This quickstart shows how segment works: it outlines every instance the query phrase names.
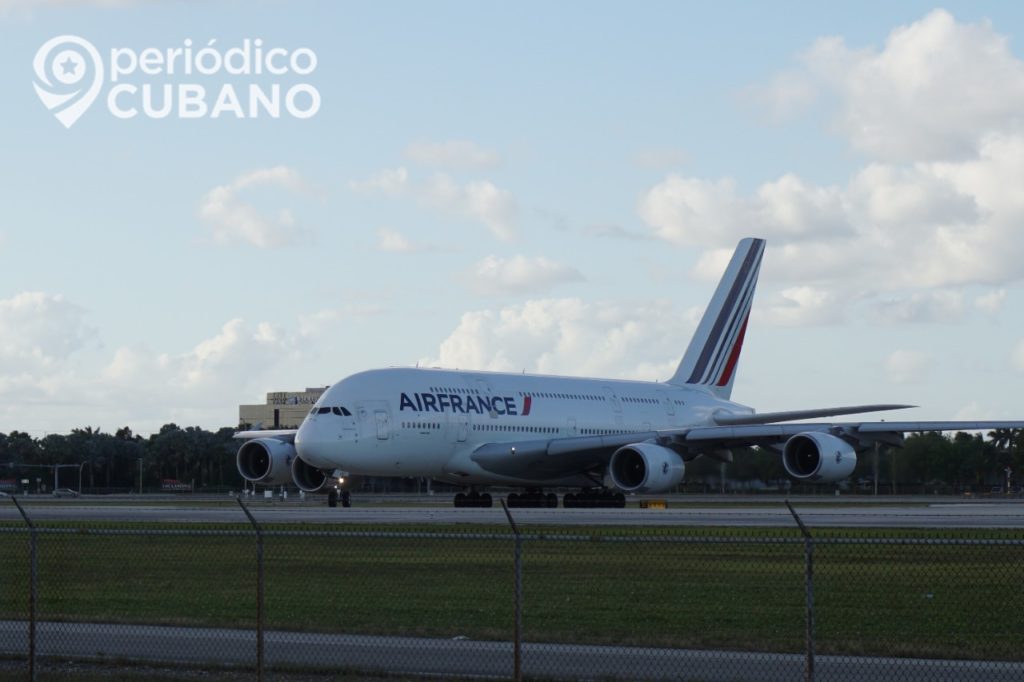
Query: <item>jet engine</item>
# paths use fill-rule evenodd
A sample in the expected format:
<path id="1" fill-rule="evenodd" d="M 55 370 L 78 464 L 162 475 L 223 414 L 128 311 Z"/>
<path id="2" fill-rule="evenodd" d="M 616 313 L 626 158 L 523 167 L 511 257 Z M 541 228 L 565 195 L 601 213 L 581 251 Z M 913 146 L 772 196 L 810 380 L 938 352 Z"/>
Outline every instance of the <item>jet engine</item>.
<path id="1" fill-rule="evenodd" d="M 816 432 L 806 432 L 795 435 L 788 439 L 784 447 L 783 456 L 784 467 L 789 475 L 796 479 L 827 483 L 836 482 L 846 478 L 853 472 L 857 461 L 857 457 L 853 447 L 845 441 L 828 433 Z"/>
<path id="2" fill-rule="evenodd" d="M 301 490 L 308 493 L 325 492 L 327 488 L 332 487 L 336 479 L 329 477 L 328 473 L 307 463 L 300 457 L 296 457 L 292 460 L 291 467 L 291 477 L 296 486 Z"/>
<path id="3" fill-rule="evenodd" d="M 673 450 L 651 443 L 637 443 L 621 447 L 611 457 L 608 472 L 612 482 L 616 487 L 625 492 L 652 493 L 662 492 L 668 490 L 682 481 L 685 471 L 685 465 L 682 457 Z"/>
<path id="4" fill-rule="evenodd" d="M 260 438 L 247 441 L 239 449 L 236 458 L 237 468 L 242 477 L 251 482 L 263 485 L 279 485 L 289 483 L 292 479 L 292 463 L 296 456 L 294 445 L 272 438 Z"/>

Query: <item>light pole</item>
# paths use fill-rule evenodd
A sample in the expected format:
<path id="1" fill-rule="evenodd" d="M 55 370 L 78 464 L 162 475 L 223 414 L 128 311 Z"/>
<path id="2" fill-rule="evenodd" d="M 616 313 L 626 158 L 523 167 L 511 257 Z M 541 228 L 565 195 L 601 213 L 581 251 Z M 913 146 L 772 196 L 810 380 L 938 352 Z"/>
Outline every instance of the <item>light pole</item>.
<path id="1" fill-rule="evenodd" d="M 79 468 L 79 495 L 81 494 L 82 466 L 88 462 L 83 462 L 79 465 L 69 464 L 57 464 L 53 465 L 54 471 L 54 485 L 53 489 L 55 492 L 58 488 L 58 472 L 60 468 Z"/>

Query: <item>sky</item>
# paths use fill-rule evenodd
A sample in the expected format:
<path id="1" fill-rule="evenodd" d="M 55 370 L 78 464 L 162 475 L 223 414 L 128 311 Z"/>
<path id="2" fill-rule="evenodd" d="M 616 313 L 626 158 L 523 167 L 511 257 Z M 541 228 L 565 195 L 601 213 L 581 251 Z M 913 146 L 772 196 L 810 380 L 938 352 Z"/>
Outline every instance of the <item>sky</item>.
<path id="1" fill-rule="evenodd" d="M 732 398 L 763 411 L 881 402 L 919 405 L 901 419 L 1023 418 L 1018 388 L 1024 376 L 1024 67 L 1020 3 L 756 2 L 174 2 L 111 0 L 0 1 L 0 432 L 59 433 L 86 426 L 150 433 L 171 422 L 213 428 L 237 424 L 239 404 L 264 402 L 265 392 L 325 386 L 361 369 L 412 365 L 653 380 L 671 377 L 735 243 L 746 235 L 769 241 Z"/>

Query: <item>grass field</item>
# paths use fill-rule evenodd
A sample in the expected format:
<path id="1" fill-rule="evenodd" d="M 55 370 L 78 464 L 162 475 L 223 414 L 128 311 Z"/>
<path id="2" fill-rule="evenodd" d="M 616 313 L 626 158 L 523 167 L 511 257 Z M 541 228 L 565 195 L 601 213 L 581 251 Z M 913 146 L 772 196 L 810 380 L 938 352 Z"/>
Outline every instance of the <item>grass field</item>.
<path id="1" fill-rule="evenodd" d="M 624 644 L 800 652 L 804 642 L 804 545 L 797 531 L 735 529 L 546 529 L 523 529 L 524 638 L 529 641 Z M 513 629 L 513 542 L 507 528 L 389 527 L 375 536 L 372 528 L 305 528 L 300 535 L 293 527 L 270 529 L 265 538 L 266 626 L 275 629 L 509 640 Z M 905 542 L 908 531 L 845 530 L 820 533 L 813 552 L 817 652 L 1020 661 L 1024 629 L 1024 541 L 1018 532 L 913 532 L 914 542 Z M 95 525 L 70 532 L 42 533 L 39 540 L 39 619 L 255 627 L 256 542 L 246 526 L 205 526 L 225 533 L 189 535 L 180 527 L 135 525 L 115 536 L 110 526 Z M 27 534 L 3 531 L 0 535 L 0 618 L 24 618 L 27 610 Z"/>

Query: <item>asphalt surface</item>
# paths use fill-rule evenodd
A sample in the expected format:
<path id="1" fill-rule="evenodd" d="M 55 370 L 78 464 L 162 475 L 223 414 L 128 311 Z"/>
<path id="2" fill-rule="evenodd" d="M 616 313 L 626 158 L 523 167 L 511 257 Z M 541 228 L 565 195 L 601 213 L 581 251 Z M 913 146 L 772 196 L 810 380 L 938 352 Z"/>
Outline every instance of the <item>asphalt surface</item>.
<path id="1" fill-rule="evenodd" d="M 1005 500 L 986 502 L 950 498 L 937 502 L 924 498 L 905 498 L 904 502 L 879 504 L 868 498 L 838 501 L 830 498 L 794 499 L 792 503 L 808 527 L 905 528 L 953 529 L 958 528 L 1024 528 L 1024 500 Z M 639 509 L 634 501 L 625 509 L 510 509 L 518 524 L 529 525 L 590 526 L 681 526 L 792 527 L 796 524 L 781 498 L 768 504 L 763 497 L 753 502 L 728 497 L 721 501 L 695 501 L 692 496 L 685 499 L 667 499 L 668 509 Z M 430 503 L 416 502 L 419 498 L 407 497 L 381 504 L 376 497 L 363 502 L 356 496 L 352 508 L 328 508 L 321 497 L 310 497 L 303 503 L 293 500 L 268 502 L 259 497 L 246 502 L 258 521 L 268 523 L 407 524 L 483 524 L 502 525 L 508 522 L 501 507 L 487 509 L 455 509 L 442 499 L 433 498 Z M 232 523 L 245 521 L 241 509 L 220 499 L 215 503 L 177 502 L 141 503 L 82 499 L 37 501 L 24 497 L 22 501 L 32 520 L 64 520 L 116 522 L 205 523 Z M 20 515 L 10 501 L 0 500 L 0 520 L 21 520 Z"/>
<path id="2" fill-rule="evenodd" d="M 265 634 L 265 665 L 331 671 L 350 669 L 446 677 L 469 676 L 510 678 L 513 668 L 513 645 L 509 642 L 486 642 L 463 639 L 412 638 L 270 631 Z M 522 671 L 525 676 L 553 679 L 703 680 L 709 682 L 748 680 L 759 682 L 788 682 L 803 678 L 807 659 L 803 655 L 728 651 L 524 643 L 522 650 Z M 37 625 L 38 656 L 49 657 L 171 663 L 208 667 L 217 665 L 256 666 L 256 635 L 250 630 L 85 623 L 42 622 Z M 863 657 L 817 656 L 814 661 L 815 680 L 930 682 L 936 679 L 971 679 L 998 682 L 1024 679 L 1024 662 L 989 662 Z M 24 655 L 27 650 L 27 622 L 0 620 L 0 654 Z"/>

